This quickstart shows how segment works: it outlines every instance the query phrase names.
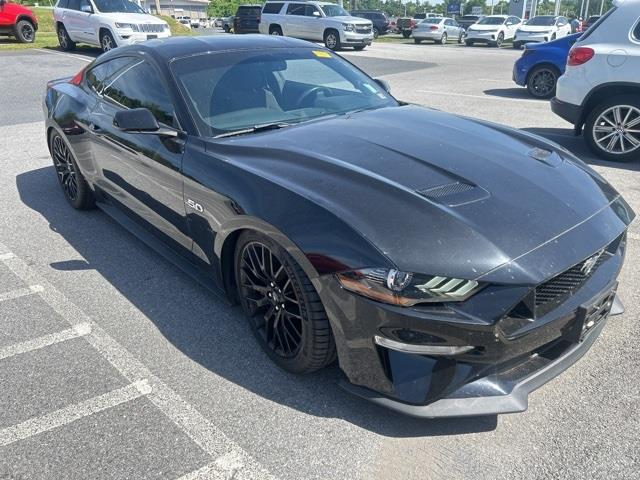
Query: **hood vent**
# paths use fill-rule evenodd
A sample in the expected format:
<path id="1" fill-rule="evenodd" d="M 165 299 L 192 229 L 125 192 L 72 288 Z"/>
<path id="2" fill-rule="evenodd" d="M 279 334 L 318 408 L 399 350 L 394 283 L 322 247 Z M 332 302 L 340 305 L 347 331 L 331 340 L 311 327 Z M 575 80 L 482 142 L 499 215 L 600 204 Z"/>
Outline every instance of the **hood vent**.
<path id="1" fill-rule="evenodd" d="M 425 189 L 417 190 L 417 193 L 424 197 L 452 207 L 458 206 L 474 202 L 488 198 L 490 195 L 488 191 L 476 185 L 460 182 L 455 182 Z"/>

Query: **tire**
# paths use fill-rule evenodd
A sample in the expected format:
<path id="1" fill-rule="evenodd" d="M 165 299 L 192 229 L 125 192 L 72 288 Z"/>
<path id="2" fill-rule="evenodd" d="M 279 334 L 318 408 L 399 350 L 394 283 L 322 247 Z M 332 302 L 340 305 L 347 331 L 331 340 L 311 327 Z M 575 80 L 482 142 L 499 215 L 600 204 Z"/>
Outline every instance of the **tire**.
<path id="1" fill-rule="evenodd" d="M 378 38 L 380 34 L 378 29 L 379 28 L 375 27 L 373 29 L 373 35 L 374 39 L 376 39 Z"/>
<path id="2" fill-rule="evenodd" d="M 474 41 L 470 40 L 465 40 L 465 44 L 467 47 L 471 47 L 474 46 Z"/>
<path id="3" fill-rule="evenodd" d="M 512 45 L 513 48 L 518 50 L 522 48 L 522 43 L 520 42 L 516 42 L 514 41 Z"/>
<path id="4" fill-rule="evenodd" d="M 72 152 L 62 136 L 58 132 L 53 132 L 50 136 L 50 140 L 49 145 L 52 158 L 60 186 L 67 201 L 74 208 L 80 210 L 87 210 L 93 208 L 95 203 L 95 198 L 92 191 L 78 167 Z"/>
<path id="5" fill-rule="evenodd" d="M 59 24 L 57 31 L 58 39 L 60 47 L 65 51 L 73 51 L 76 47 L 76 43 L 71 40 L 65 27 L 63 24 Z"/>
<path id="6" fill-rule="evenodd" d="M 584 134 L 587 144 L 598 157 L 611 161 L 622 162 L 629 162 L 640 158 L 640 95 L 619 95 L 603 101 L 590 111 L 585 121 Z M 619 110 L 618 118 L 622 121 L 616 122 L 615 108 Z M 636 142 L 635 148 L 632 143 Z M 630 137 L 633 141 L 628 140 Z"/>
<path id="7" fill-rule="evenodd" d="M 365 49 L 367 47 L 364 45 L 360 45 L 362 46 L 355 46 L 353 47 L 355 51 L 361 51 Z"/>
<path id="8" fill-rule="evenodd" d="M 26 20 L 21 20 L 16 23 L 15 29 L 15 36 L 19 43 L 34 43 L 36 31 L 34 25 L 30 21 Z"/>
<path id="9" fill-rule="evenodd" d="M 283 33 L 281 27 L 276 25 L 277 26 L 271 26 L 269 30 L 269 34 L 271 35 L 278 36 L 283 36 Z"/>
<path id="10" fill-rule="evenodd" d="M 550 41 L 552 41 L 556 40 L 557 37 L 555 33 L 553 34 L 552 35 L 550 39 Z"/>
<path id="11" fill-rule="evenodd" d="M 339 33 L 335 30 L 327 30 L 324 35 L 324 43 L 327 48 L 334 51 L 340 50 L 341 46 Z"/>
<path id="12" fill-rule="evenodd" d="M 333 362 L 336 357 L 336 348 L 328 318 L 321 301 L 314 287 L 302 269 L 286 251 L 270 238 L 253 231 L 245 231 L 240 235 L 236 247 L 234 259 L 236 284 L 242 309 L 249 318 L 251 328 L 259 344 L 271 359 L 281 368 L 292 373 L 308 373 L 322 368 Z"/>
<path id="13" fill-rule="evenodd" d="M 458 38 L 458 44 L 460 45 L 464 44 L 465 40 L 465 36 L 466 36 L 464 31 L 462 32 L 461 32 Z"/>
<path id="14" fill-rule="evenodd" d="M 402 33 L 403 38 L 407 39 L 408 38 L 411 36 L 411 30 L 403 30 Z"/>
<path id="15" fill-rule="evenodd" d="M 417 44 L 421 44 L 422 40 L 423 39 L 415 38 L 414 39 L 414 43 Z"/>
<path id="16" fill-rule="evenodd" d="M 435 43 L 437 43 L 441 45 L 446 45 L 448 38 L 447 34 L 448 33 L 444 32 L 440 40 Z"/>
<path id="17" fill-rule="evenodd" d="M 103 52 L 107 52 L 118 47 L 110 31 L 104 29 L 100 34 L 100 44 Z"/>
<path id="18" fill-rule="evenodd" d="M 546 65 L 543 65 L 536 67 L 529 73 L 527 80 L 527 89 L 531 96 L 541 99 L 548 99 L 555 95 L 556 85 L 559 74 L 558 70 L 554 67 Z"/>
<path id="19" fill-rule="evenodd" d="M 223 29 L 225 33 L 229 33 L 231 32 L 231 28 L 227 25 L 226 24 L 223 28 Z"/>
<path id="20" fill-rule="evenodd" d="M 496 40 L 493 44 L 495 47 L 500 48 L 504 42 L 504 33 L 502 32 L 500 32 Z"/>

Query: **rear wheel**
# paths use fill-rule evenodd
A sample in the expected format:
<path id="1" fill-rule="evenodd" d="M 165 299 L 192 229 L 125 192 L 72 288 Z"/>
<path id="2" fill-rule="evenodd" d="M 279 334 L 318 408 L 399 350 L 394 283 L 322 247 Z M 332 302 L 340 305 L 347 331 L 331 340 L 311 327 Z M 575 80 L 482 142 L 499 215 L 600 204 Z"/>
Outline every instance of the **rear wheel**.
<path id="1" fill-rule="evenodd" d="M 527 88 L 530 94 L 534 97 L 544 99 L 552 97 L 555 93 L 556 84 L 558 76 L 558 72 L 554 67 L 542 65 L 544 66 L 535 67 L 529 75 L 527 82 Z"/>
<path id="2" fill-rule="evenodd" d="M 35 39 L 35 27 L 30 21 L 26 20 L 21 20 L 16 23 L 15 29 L 15 36 L 17 40 L 21 43 L 33 43 Z"/>
<path id="3" fill-rule="evenodd" d="M 458 40 L 458 44 L 460 44 L 460 45 L 464 43 L 465 37 L 466 36 L 464 31 L 462 31 L 459 35 Z"/>
<path id="4" fill-rule="evenodd" d="M 442 45 L 444 45 L 447 43 L 448 39 L 447 33 L 445 31 L 442 35 L 441 39 L 436 43 L 438 43 Z"/>
<path id="5" fill-rule="evenodd" d="M 373 30 L 373 35 L 374 39 L 377 39 L 379 36 L 379 32 L 378 28 L 374 27 Z"/>
<path id="6" fill-rule="evenodd" d="M 610 161 L 627 162 L 640 158 L 640 95 L 620 95 L 604 101 L 595 107 L 589 114 L 585 123 L 585 140 L 593 152 L 600 157 Z"/>
<path id="7" fill-rule="evenodd" d="M 474 45 L 474 41 L 470 40 L 465 40 L 465 45 L 469 47 L 469 46 L 473 46 Z"/>
<path id="8" fill-rule="evenodd" d="M 251 328 L 259 344 L 276 364 L 285 370 L 294 373 L 306 373 L 322 368 L 332 362 L 336 356 L 335 344 L 327 316 L 317 292 L 304 272 L 288 253 L 271 239 L 255 232 L 244 232 L 239 238 L 235 254 L 236 282 L 241 306 L 250 319 Z"/>
<path id="9" fill-rule="evenodd" d="M 514 49 L 520 49 L 522 48 L 522 44 L 523 43 L 519 42 L 514 41 L 512 46 L 513 46 Z"/>
<path id="10" fill-rule="evenodd" d="M 73 208 L 81 210 L 89 209 L 93 207 L 95 201 L 93 193 L 87 183 L 79 169 L 70 149 L 60 134 L 54 132 L 50 138 L 50 150 L 57 176 L 65 197 Z"/>
<path id="11" fill-rule="evenodd" d="M 57 30 L 57 34 L 59 42 L 60 47 L 65 51 L 70 51 L 76 49 L 76 43 L 71 40 L 65 27 L 63 24 L 60 24 Z"/>
<path id="12" fill-rule="evenodd" d="M 403 38 L 405 38 L 405 39 L 410 37 L 412 32 L 410 31 L 412 30 L 403 30 L 402 33 Z"/>
<path id="13" fill-rule="evenodd" d="M 117 47 L 117 45 L 111 33 L 107 30 L 102 30 L 100 37 L 100 42 L 103 52 L 107 52 Z"/>
<path id="14" fill-rule="evenodd" d="M 414 43 L 416 44 L 420 44 L 422 41 L 422 39 L 416 38 L 414 36 Z"/>
<path id="15" fill-rule="evenodd" d="M 282 30 L 280 26 L 271 26 L 269 30 L 270 35 L 279 36 L 283 36 L 283 34 Z"/>
<path id="16" fill-rule="evenodd" d="M 365 45 L 362 45 L 358 46 L 354 46 L 354 50 L 356 51 L 360 51 L 364 50 L 366 46 Z"/>
<path id="17" fill-rule="evenodd" d="M 340 49 L 340 40 L 339 33 L 334 30 L 328 30 L 324 36 L 324 41 L 325 45 L 328 49 L 336 51 Z"/>

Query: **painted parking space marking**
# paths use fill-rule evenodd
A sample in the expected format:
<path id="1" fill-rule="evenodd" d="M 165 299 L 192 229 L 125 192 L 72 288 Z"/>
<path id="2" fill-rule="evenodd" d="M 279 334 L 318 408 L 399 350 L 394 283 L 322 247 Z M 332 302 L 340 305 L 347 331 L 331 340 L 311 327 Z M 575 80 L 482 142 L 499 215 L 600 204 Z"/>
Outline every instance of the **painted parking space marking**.
<path id="1" fill-rule="evenodd" d="M 0 302 L 11 300 L 30 295 L 41 292 L 43 289 L 43 287 L 39 285 L 31 285 L 31 286 L 0 293 Z"/>
<path id="2" fill-rule="evenodd" d="M 93 61 L 93 58 L 87 58 L 82 56 L 66 53 L 37 48 L 32 49 L 39 52 L 48 54 L 61 56 L 73 58 L 89 63 L 89 62 Z"/>
<path id="3" fill-rule="evenodd" d="M 81 323 L 75 325 L 71 328 L 58 332 L 46 335 L 41 337 L 5 347 L 0 348 L 0 360 L 4 359 L 43 348 L 72 339 L 81 337 L 91 333 L 91 325 L 88 323 Z"/>
<path id="4" fill-rule="evenodd" d="M 208 472 L 204 471 L 194 478 L 221 478 L 239 480 L 274 480 L 275 478 L 241 447 L 157 377 L 152 372 L 89 317 L 52 284 L 38 274 L 21 259 L 13 254 L 1 261 L 23 282 L 42 286 L 39 296 L 73 328 L 83 328 L 90 327 L 90 332 L 82 337 L 91 345 L 124 377 L 133 385 L 139 385 L 142 381 L 149 389 L 144 394 L 159 410 L 186 433 L 190 439 L 213 459 Z M 0 445 L 16 436 L 9 429 L 19 427 L 14 426 L 0 432 Z M 75 418 L 72 413 L 78 409 L 78 405 L 69 407 L 70 411 L 61 410 L 64 414 L 59 418 Z M 20 432 L 33 431 L 35 427 L 30 427 L 23 423 Z M 0 242 L 0 252 L 10 253 L 9 249 Z M 90 411 L 91 405 L 83 407 L 85 412 Z"/>
<path id="5" fill-rule="evenodd" d="M 106 410 L 148 394 L 152 390 L 147 381 L 143 380 L 124 387 L 58 410 L 0 430 L 0 447 L 58 428 L 90 415 Z"/>

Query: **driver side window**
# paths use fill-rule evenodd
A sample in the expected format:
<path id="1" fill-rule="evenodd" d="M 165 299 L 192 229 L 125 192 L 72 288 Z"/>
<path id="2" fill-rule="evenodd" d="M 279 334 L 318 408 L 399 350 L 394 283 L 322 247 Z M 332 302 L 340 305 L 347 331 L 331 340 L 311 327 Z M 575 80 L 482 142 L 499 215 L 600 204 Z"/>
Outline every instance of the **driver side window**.
<path id="1" fill-rule="evenodd" d="M 156 118 L 158 122 L 170 127 L 178 128 L 178 123 L 175 115 L 173 103 L 164 86 L 159 80 L 159 76 L 153 67 L 146 62 L 142 60 L 127 68 L 110 80 L 108 85 L 103 89 L 103 96 L 116 104 L 129 109 L 140 108 L 148 108 Z"/>
<path id="2" fill-rule="evenodd" d="M 312 17 L 320 17 L 321 15 L 319 10 L 315 6 L 311 5 L 306 5 L 305 12 L 305 16 Z"/>

